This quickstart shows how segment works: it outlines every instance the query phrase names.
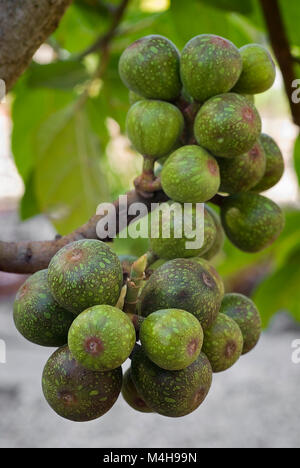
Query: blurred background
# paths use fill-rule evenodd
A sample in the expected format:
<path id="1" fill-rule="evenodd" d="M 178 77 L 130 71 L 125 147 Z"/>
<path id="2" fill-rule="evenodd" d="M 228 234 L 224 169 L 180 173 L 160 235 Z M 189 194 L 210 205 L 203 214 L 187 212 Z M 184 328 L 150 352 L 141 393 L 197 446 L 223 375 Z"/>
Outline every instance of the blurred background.
<path id="1" fill-rule="evenodd" d="M 76 0 L 69 8 L 56 32 L 36 53 L 32 64 L 0 106 L 0 240 L 50 239 L 71 232 L 93 215 L 99 203 L 112 200 L 132 187 L 132 180 L 141 171 L 142 158 L 134 153 L 124 131 L 126 113 L 129 107 L 128 94 L 118 75 L 118 61 L 123 49 L 138 38 L 148 34 L 161 34 L 168 37 L 181 49 L 191 37 L 204 33 L 214 33 L 230 39 L 239 47 L 251 42 L 262 43 L 273 53 L 274 42 L 270 25 L 266 25 L 260 0 L 130 0 L 106 51 L 93 45 L 110 30 L 120 0 Z M 280 183 L 266 194 L 282 206 L 286 214 L 286 227 L 280 239 L 266 251 L 253 255 L 242 253 L 227 241 L 222 253 L 213 262 L 224 277 L 227 291 L 236 291 L 252 296 L 261 311 L 265 331 L 258 347 L 224 375 L 217 375 L 209 397 L 200 409 L 188 417 L 177 420 L 134 413 L 120 398 L 113 410 L 98 421 L 79 425 L 62 420 L 51 411 L 42 397 L 40 378 L 43 367 L 51 351 L 27 343 L 15 330 L 12 321 L 12 307 L 14 295 L 25 276 L 0 273 L 0 336 L 7 344 L 7 364 L 0 364 L 0 447 L 299 447 L 299 423 L 300 409 L 298 392 L 300 365 L 292 362 L 292 342 L 300 338 L 300 155 L 299 122 L 294 123 L 291 113 L 290 96 L 294 90 L 291 83 L 289 96 L 284 83 L 284 65 L 277 69 L 277 80 L 272 90 L 256 97 L 256 104 L 263 118 L 263 131 L 274 137 L 281 148 L 286 164 L 285 174 Z M 300 76 L 300 4 L 298 0 L 280 0 L 279 4 L 285 32 L 291 52 L 296 78 Z M 113 243 L 117 253 L 142 254 L 147 250 L 147 241 L 122 239 Z"/>

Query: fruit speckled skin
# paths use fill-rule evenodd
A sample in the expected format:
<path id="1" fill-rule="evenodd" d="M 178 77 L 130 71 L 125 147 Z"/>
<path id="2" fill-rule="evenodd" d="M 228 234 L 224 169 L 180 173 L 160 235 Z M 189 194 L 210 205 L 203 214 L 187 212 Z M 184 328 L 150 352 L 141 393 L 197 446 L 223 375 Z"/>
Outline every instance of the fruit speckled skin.
<path id="1" fill-rule="evenodd" d="M 167 370 L 180 370 L 186 368 L 195 361 L 199 355 L 203 344 L 203 330 L 198 320 L 191 313 L 178 309 L 163 309 L 155 312 L 151 314 L 143 321 L 140 332 L 140 340 L 147 357 L 153 362 L 160 367 Z"/>
<path id="2" fill-rule="evenodd" d="M 123 53 L 120 59 L 119 66 L 119 73 L 123 82 L 128 88 L 136 93 L 149 99 L 155 99 L 171 101 L 176 99 L 180 95 L 181 88 L 179 64 L 180 58 L 179 53 L 175 45 L 165 37 L 157 35 L 150 35 L 139 39 L 129 46 Z"/>
<path id="3" fill-rule="evenodd" d="M 221 297 L 223 297 L 225 293 L 225 288 L 224 283 L 220 275 L 213 265 L 210 264 L 209 261 L 204 258 L 198 257 L 196 257 L 192 259 L 192 260 L 199 264 L 205 269 L 209 272 L 214 279 L 217 285 Z"/>
<path id="4" fill-rule="evenodd" d="M 209 260 L 213 259 L 215 256 L 219 254 L 222 249 L 224 245 L 225 239 L 225 235 L 219 214 L 212 208 L 208 205 L 206 205 L 206 208 L 209 213 L 212 217 L 214 221 L 216 228 L 216 236 L 213 244 L 209 250 L 202 255 L 203 259 Z"/>
<path id="5" fill-rule="evenodd" d="M 122 385 L 122 371 L 121 367 L 109 372 L 94 372 L 84 369 L 72 356 L 67 346 L 57 350 L 49 359 L 44 369 L 42 380 L 42 384 L 44 395 L 48 403 L 57 414 L 64 418 L 77 422 L 90 421 L 98 418 L 105 414 L 115 403 L 120 393 Z"/>
<path id="6" fill-rule="evenodd" d="M 220 168 L 221 178 L 221 182 L 220 191 L 231 194 L 248 191 L 256 185 L 262 178 L 266 169 L 266 155 L 263 147 L 259 140 L 258 140 L 249 152 L 234 158 L 219 158 L 218 163 Z"/>
<path id="7" fill-rule="evenodd" d="M 149 407 L 159 414 L 170 417 L 181 417 L 191 413 L 199 407 L 206 397 L 210 389 L 212 381 L 212 373 L 211 366 L 206 356 L 202 352 L 199 356 L 191 365 L 182 370 L 176 371 L 168 371 L 162 369 L 148 359 L 144 351 L 140 348 L 134 353 L 132 361 L 132 377 L 138 391 Z"/>
<path id="8" fill-rule="evenodd" d="M 241 330 L 243 337 L 243 342 L 244 342 L 242 354 L 245 354 L 251 351 L 257 344 L 261 335 L 262 327 L 261 317 L 257 308 L 251 299 L 241 294 L 231 293 L 224 296 L 220 312 L 233 319 L 238 325 Z"/>
<path id="9" fill-rule="evenodd" d="M 248 44 L 240 49 L 240 53 L 243 61 L 243 69 L 240 77 L 233 91 L 252 95 L 262 93 L 268 90 L 274 83 L 276 76 L 276 68 L 271 56 L 267 49 L 258 44 Z"/>
<path id="10" fill-rule="evenodd" d="M 122 311 L 118 308 L 106 305 L 100 305 L 91 307 L 80 314 L 74 321 L 69 331 L 68 343 L 70 351 L 77 361 L 85 368 L 98 371 L 107 371 L 119 367 L 129 356 L 133 348 L 136 341 L 136 336 L 135 329 L 129 317 Z"/>
<path id="11" fill-rule="evenodd" d="M 212 198 L 218 191 L 220 184 L 220 174 L 218 165 L 216 159 L 212 156 L 204 149 L 195 145 L 187 145 L 177 150 L 169 156 L 162 169 L 161 177 L 162 187 L 164 191 L 171 199 L 184 203 L 202 203 Z"/>
<path id="12" fill-rule="evenodd" d="M 266 156 L 266 169 L 261 180 L 258 183 L 252 190 L 256 192 L 262 192 L 267 190 L 271 188 L 277 184 L 280 180 L 284 172 L 284 161 L 282 153 L 279 147 L 272 137 L 263 133 L 260 138 L 260 141 L 264 149 Z"/>
<path id="13" fill-rule="evenodd" d="M 214 373 L 222 372 L 228 369 L 234 365 L 240 357 L 243 349 L 243 338 L 241 330 L 235 321 L 226 315 L 220 313 L 215 321 L 210 328 L 205 331 L 204 336 L 203 352 L 206 354 L 210 362 Z"/>
<path id="14" fill-rule="evenodd" d="M 140 296 L 140 307 L 141 315 L 146 317 L 156 311 L 163 309 L 175 308 L 184 310 L 194 315 L 199 321 L 203 329 L 208 328 L 213 322 L 218 314 L 223 297 L 215 280 L 208 270 L 201 264 L 188 259 L 175 259 L 164 264 L 154 272 L 146 284 Z"/>
<path id="15" fill-rule="evenodd" d="M 162 212 L 162 215 L 158 222 L 157 217 L 153 222 L 153 228 L 157 229 L 160 237 L 154 237 L 154 234 L 150 239 L 150 244 L 151 250 L 161 258 L 167 259 L 182 258 L 188 258 L 198 256 L 207 252 L 213 244 L 216 237 L 216 226 L 209 212 L 205 208 L 204 213 L 204 241 L 202 246 L 199 238 L 199 248 L 196 244 L 192 247 L 185 245 L 189 242 L 197 242 L 195 231 L 197 216 L 202 229 L 202 217 L 201 213 L 197 215 L 197 209 L 194 204 L 190 210 L 187 206 L 184 211 L 182 205 L 178 204 L 179 211 L 170 217 L 167 210 Z M 163 236 L 163 229 L 170 224 L 170 237 Z M 176 206 L 172 200 L 164 204 L 161 204 L 161 209 L 163 206 Z M 189 223 L 192 230 L 188 229 L 188 223 L 184 224 L 184 214 L 185 212 L 185 218 L 189 220 Z M 185 231 L 181 228 L 185 225 Z M 200 237 L 200 231 L 197 235 L 200 239 Z M 191 234 L 188 239 L 187 234 Z"/>
<path id="16" fill-rule="evenodd" d="M 127 134 L 133 145 L 137 151 L 151 159 L 157 159 L 172 151 L 179 139 L 183 131 L 184 123 L 182 114 L 177 107 L 169 103 L 161 101 L 152 101 L 144 100 L 138 102 L 131 107 L 127 115 L 126 124 Z"/>
<path id="17" fill-rule="evenodd" d="M 14 321 L 17 329 L 26 339 L 41 346 L 58 347 L 67 343 L 68 331 L 74 319 L 74 315 L 70 312 L 62 308 L 54 299 L 49 287 L 47 279 L 47 270 L 41 270 L 30 276 L 18 291 L 14 304 Z"/>
<path id="18" fill-rule="evenodd" d="M 122 394 L 124 399 L 131 407 L 137 411 L 144 413 L 151 413 L 154 411 L 149 408 L 145 402 L 139 394 L 133 382 L 131 372 L 131 368 L 128 368 L 123 377 Z"/>
<path id="19" fill-rule="evenodd" d="M 279 206 L 271 200 L 258 194 L 249 192 L 247 193 L 242 193 L 226 198 L 222 204 L 221 215 L 223 227 L 228 237 L 235 246 L 246 252 L 257 252 L 263 250 L 275 241 L 282 231 L 284 226 L 284 216 Z"/>
<path id="20" fill-rule="evenodd" d="M 228 93 L 216 96 L 207 101 L 200 109 L 195 119 L 194 128 L 195 137 L 199 145 L 209 150 L 216 156 L 227 158 L 238 156 L 250 150 L 257 140 L 261 132 L 262 122 L 257 110 L 253 104 L 243 96 L 233 93 Z"/>
<path id="21" fill-rule="evenodd" d="M 121 264 L 116 254 L 112 251 L 110 247 L 103 242 L 96 240 L 80 240 L 64 246 L 52 259 L 49 265 L 48 272 L 48 281 L 52 293 L 59 304 L 77 315 L 89 307 L 100 304 L 115 305 L 118 300 L 122 286 L 123 276 Z"/>
<path id="22" fill-rule="evenodd" d="M 188 42 L 182 51 L 181 60 L 181 77 L 184 87 L 191 96 L 199 102 L 203 102 L 213 96 L 230 91 L 239 79 L 242 69 L 242 59 L 239 51 L 233 43 L 221 37 L 208 34 L 204 34 L 195 37 Z"/>

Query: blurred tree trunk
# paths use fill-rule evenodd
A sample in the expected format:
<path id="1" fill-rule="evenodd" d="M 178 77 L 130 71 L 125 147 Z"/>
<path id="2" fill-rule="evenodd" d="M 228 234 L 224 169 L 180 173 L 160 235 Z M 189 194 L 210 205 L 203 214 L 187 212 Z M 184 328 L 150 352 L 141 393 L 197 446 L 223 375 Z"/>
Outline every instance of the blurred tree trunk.
<path id="1" fill-rule="evenodd" d="M 0 0 L 0 78 L 6 82 L 7 91 L 11 88 L 30 63 L 35 52 L 48 37 L 54 32 L 67 8 L 72 2 L 71 0 Z"/>

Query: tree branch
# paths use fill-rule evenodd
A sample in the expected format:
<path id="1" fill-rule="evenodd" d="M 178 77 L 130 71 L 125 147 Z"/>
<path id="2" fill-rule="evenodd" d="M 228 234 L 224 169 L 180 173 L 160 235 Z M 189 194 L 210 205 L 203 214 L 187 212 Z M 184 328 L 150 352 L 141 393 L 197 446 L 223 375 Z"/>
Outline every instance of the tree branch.
<path id="1" fill-rule="evenodd" d="M 294 70 L 294 59 L 292 55 L 288 38 L 285 30 L 285 26 L 282 17 L 278 0 L 260 0 L 266 24 L 268 28 L 270 38 L 273 49 L 283 76 L 285 88 L 289 101 L 294 123 L 300 127 L 300 106 L 292 101 L 292 83 L 296 78 Z"/>
<path id="2" fill-rule="evenodd" d="M 123 17 L 129 2 L 129 0 L 122 0 L 120 4 L 112 13 L 113 20 L 110 28 L 104 35 L 99 37 L 94 44 L 93 44 L 83 52 L 80 56 L 81 59 L 88 55 L 92 53 L 102 49 L 106 47 L 115 35 L 118 27 Z"/>
<path id="3" fill-rule="evenodd" d="M 33 273 L 39 270 L 47 268 L 50 261 L 54 254 L 65 245 L 71 242 L 82 239 L 98 239 L 96 228 L 97 224 L 103 216 L 95 215 L 84 225 L 80 227 L 72 233 L 63 237 L 57 238 L 51 241 L 42 241 L 34 242 L 30 241 L 12 242 L 8 242 L 0 241 L 0 271 L 19 273 Z M 127 201 L 128 207 L 135 203 L 142 203 L 147 206 L 148 210 L 151 208 L 151 203 L 159 203 L 167 200 L 166 195 L 162 192 L 155 193 L 152 198 L 144 198 L 134 190 L 127 193 Z M 119 225 L 119 202 L 117 199 L 114 203 L 117 216 L 117 229 Z M 127 225 L 135 218 L 128 216 Z M 101 239 L 107 242 L 111 239 Z"/>
<path id="4" fill-rule="evenodd" d="M 66 10 L 72 2 L 72 0 L 0 0 L 0 78 L 5 81 L 7 90 L 10 90 L 13 85 L 19 77 L 29 65 L 35 52 L 55 30 L 58 26 L 59 22 Z"/>

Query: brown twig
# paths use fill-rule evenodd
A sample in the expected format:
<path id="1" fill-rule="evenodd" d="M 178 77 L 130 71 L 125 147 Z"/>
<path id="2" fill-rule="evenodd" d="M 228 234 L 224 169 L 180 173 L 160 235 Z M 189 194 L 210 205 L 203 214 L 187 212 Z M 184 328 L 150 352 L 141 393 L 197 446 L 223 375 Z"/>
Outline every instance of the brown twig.
<path id="1" fill-rule="evenodd" d="M 261 5 L 265 20 L 269 33 L 271 43 L 280 68 L 282 73 L 286 92 L 289 100 L 292 115 L 295 124 L 300 126 L 300 108 L 299 104 L 294 103 L 292 99 L 292 83 L 296 78 L 294 68 L 294 63 L 295 61 L 292 55 L 289 42 L 282 17 L 278 0 L 260 0 Z"/>
<path id="2" fill-rule="evenodd" d="M 92 53 L 100 50 L 104 48 L 112 40 L 116 33 L 120 23 L 124 15 L 129 2 L 129 0 L 122 0 L 120 4 L 112 13 L 112 23 L 108 31 L 103 35 L 98 38 L 93 44 L 80 54 L 80 58 L 83 58 Z"/>
<path id="3" fill-rule="evenodd" d="M 102 217 L 95 214 L 87 223 L 80 227 L 70 234 L 51 241 L 34 241 L 8 242 L 0 241 L 0 271 L 19 273 L 33 273 L 39 270 L 47 268 L 50 261 L 54 254 L 65 245 L 71 242 L 82 239 L 98 239 L 96 231 L 97 224 Z M 151 208 L 151 203 L 159 203 L 167 200 L 166 195 L 162 192 L 157 192 L 150 198 L 144 198 L 134 190 L 127 193 L 127 207 L 139 202 L 147 206 L 148 210 Z M 113 203 L 116 209 L 117 227 L 117 233 L 118 231 L 120 209 L 118 200 Z M 127 216 L 127 225 L 135 218 L 132 216 Z M 112 239 L 105 238 L 100 240 L 107 241 Z"/>

